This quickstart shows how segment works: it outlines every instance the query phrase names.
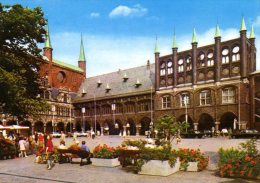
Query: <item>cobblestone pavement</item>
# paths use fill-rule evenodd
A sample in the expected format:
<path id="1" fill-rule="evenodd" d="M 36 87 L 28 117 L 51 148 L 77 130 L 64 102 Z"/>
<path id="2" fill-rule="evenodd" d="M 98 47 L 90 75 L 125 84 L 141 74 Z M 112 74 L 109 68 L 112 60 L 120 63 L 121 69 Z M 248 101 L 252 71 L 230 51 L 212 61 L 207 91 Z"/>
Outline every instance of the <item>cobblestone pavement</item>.
<path id="1" fill-rule="evenodd" d="M 122 169 L 121 166 L 115 168 L 97 167 L 90 165 L 79 166 L 79 160 L 73 160 L 74 164 L 56 164 L 52 170 L 46 170 L 46 164 L 38 164 L 34 163 L 34 156 L 30 156 L 27 158 L 19 158 L 8 160 L 0 160 L 0 183 L 36 183 L 59 182 L 68 182 L 79 183 L 83 182 L 102 183 L 126 183 L 130 182 L 147 183 L 153 182 L 154 183 L 196 183 L 206 183 L 225 182 L 232 183 L 243 182 L 241 183 L 250 182 L 257 182 L 252 180 L 234 179 L 221 178 L 216 175 L 217 152 L 220 147 L 228 148 L 231 147 L 237 147 L 240 142 L 246 141 L 242 139 L 209 138 L 211 139 L 183 139 L 180 145 L 174 144 L 174 148 L 184 147 L 193 148 L 199 148 L 210 156 L 210 167 L 201 172 L 178 172 L 167 177 L 150 176 L 134 174 L 126 169 Z M 120 137 L 98 137 L 93 140 L 89 138 L 78 138 L 79 141 L 85 140 L 92 151 L 96 145 L 105 143 L 111 146 L 116 146 L 121 144 L 124 139 Z M 69 146 L 72 142 L 72 138 L 67 138 L 66 142 Z M 58 139 L 54 139 L 54 144 L 58 145 L 59 141 Z M 260 139 L 257 142 L 258 149 L 260 150 Z"/>

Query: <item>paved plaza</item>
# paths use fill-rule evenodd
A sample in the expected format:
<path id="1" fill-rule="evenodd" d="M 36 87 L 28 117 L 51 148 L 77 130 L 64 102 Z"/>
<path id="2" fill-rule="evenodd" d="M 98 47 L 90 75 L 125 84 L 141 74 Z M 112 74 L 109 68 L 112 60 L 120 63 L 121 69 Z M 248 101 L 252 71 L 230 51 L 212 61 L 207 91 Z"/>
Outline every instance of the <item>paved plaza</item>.
<path id="1" fill-rule="evenodd" d="M 76 183 L 80 182 L 105 183 L 114 183 L 118 182 L 121 183 L 135 182 L 142 183 L 151 182 L 158 183 L 162 182 L 167 183 L 181 182 L 186 183 L 201 183 L 228 182 L 232 183 L 243 182 L 258 182 L 251 180 L 220 178 L 216 173 L 217 157 L 217 152 L 220 147 L 228 148 L 231 147 L 237 147 L 239 143 L 246 141 L 242 139 L 212 138 L 206 139 L 183 139 L 181 143 L 177 145 L 173 143 L 174 148 L 184 147 L 193 148 L 199 148 L 204 152 L 210 156 L 210 163 L 207 169 L 201 172 L 178 172 L 167 177 L 150 176 L 144 175 L 139 175 L 122 168 L 121 166 L 115 168 L 97 167 L 90 165 L 79 166 L 79 160 L 75 159 L 73 164 L 56 164 L 54 168 L 50 171 L 46 169 L 46 164 L 38 164 L 34 163 L 35 156 L 30 156 L 27 158 L 19 158 L 7 160 L 0 160 L 0 183 L 7 183 L 11 182 L 20 183 L 35 183 L 58 182 L 71 182 Z M 96 145 L 105 143 L 111 146 L 115 146 L 120 145 L 124 138 L 112 136 L 110 137 L 98 137 L 94 139 L 86 138 L 78 138 L 79 141 L 85 140 L 92 151 Z M 67 145 L 72 143 L 72 138 L 66 138 Z M 257 146 L 260 151 L 260 140 L 257 140 Z M 54 139 L 54 144 L 58 145 L 59 141 L 58 139 Z M 139 137 L 132 137 L 136 139 Z"/>

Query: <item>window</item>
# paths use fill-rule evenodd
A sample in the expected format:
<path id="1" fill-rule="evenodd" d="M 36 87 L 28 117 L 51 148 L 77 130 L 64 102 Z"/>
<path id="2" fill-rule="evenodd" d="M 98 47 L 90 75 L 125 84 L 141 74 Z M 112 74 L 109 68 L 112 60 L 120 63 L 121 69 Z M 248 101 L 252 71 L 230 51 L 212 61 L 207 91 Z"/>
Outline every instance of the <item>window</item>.
<path id="1" fill-rule="evenodd" d="M 183 60 L 184 59 L 179 59 L 178 62 L 178 72 L 183 72 L 184 71 Z"/>
<path id="2" fill-rule="evenodd" d="M 201 91 L 200 96 L 200 104 L 201 106 L 206 105 L 210 105 L 211 101 L 210 91 L 208 90 L 203 90 L 205 91 Z"/>
<path id="3" fill-rule="evenodd" d="M 212 51 L 208 53 L 207 58 L 207 66 L 210 66 L 208 67 L 213 66 L 214 66 L 214 62 L 213 53 Z"/>
<path id="4" fill-rule="evenodd" d="M 189 56 L 186 60 L 186 70 L 189 71 L 192 69 L 191 57 Z"/>
<path id="5" fill-rule="evenodd" d="M 170 95 L 166 95 L 168 96 L 163 96 L 162 99 L 162 109 L 166 109 L 171 107 L 171 99 Z"/>
<path id="6" fill-rule="evenodd" d="M 163 76 L 164 76 L 166 72 L 165 69 L 166 71 L 165 67 L 165 63 L 162 63 L 160 67 L 160 75 Z"/>
<path id="7" fill-rule="evenodd" d="M 231 88 L 226 88 L 222 90 L 222 103 L 234 103 L 235 101 L 235 93 L 234 88 L 229 87 Z"/>
<path id="8" fill-rule="evenodd" d="M 235 46 L 232 51 L 232 62 L 235 62 L 240 60 L 239 47 L 237 46 Z"/>
<path id="9" fill-rule="evenodd" d="M 140 103 L 139 104 L 139 111 L 147 111 L 151 110 L 151 108 L 150 101 L 144 101 Z"/>
<path id="10" fill-rule="evenodd" d="M 121 104 L 116 104 L 117 108 L 116 106 L 115 113 L 122 113 L 123 112 L 123 108 Z"/>
<path id="11" fill-rule="evenodd" d="M 170 59 L 167 64 L 167 74 L 172 74 L 173 73 L 172 62 Z"/>
<path id="12" fill-rule="evenodd" d="M 229 55 L 229 50 L 226 48 L 222 50 L 222 64 L 226 64 L 229 63 L 229 57 L 228 53 Z"/>
<path id="13" fill-rule="evenodd" d="M 190 106 L 190 97 L 188 93 L 182 93 L 180 96 L 180 103 L 181 107 L 185 107 L 187 106 L 185 105 Z"/>
<path id="14" fill-rule="evenodd" d="M 125 109 L 126 111 L 124 112 L 128 113 L 135 112 L 135 104 L 133 103 L 129 103 L 125 105 Z"/>
<path id="15" fill-rule="evenodd" d="M 198 58 L 199 62 L 199 67 L 205 67 L 205 54 L 203 53 L 201 53 Z"/>

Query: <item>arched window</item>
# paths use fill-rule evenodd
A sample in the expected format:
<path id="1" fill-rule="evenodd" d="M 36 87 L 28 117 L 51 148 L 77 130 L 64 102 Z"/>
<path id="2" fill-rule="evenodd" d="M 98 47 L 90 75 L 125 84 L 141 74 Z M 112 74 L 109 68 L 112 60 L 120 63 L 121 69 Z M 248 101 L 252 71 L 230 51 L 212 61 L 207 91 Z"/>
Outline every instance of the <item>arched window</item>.
<path id="1" fill-rule="evenodd" d="M 192 67 L 191 58 L 189 55 L 186 60 L 186 70 L 188 71 L 192 70 Z"/>
<path id="2" fill-rule="evenodd" d="M 182 93 L 180 96 L 180 106 L 183 107 L 190 106 L 190 97 L 189 93 L 185 92 L 186 93 Z"/>
<path id="3" fill-rule="evenodd" d="M 214 66 L 214 58 L 213 51 L 212 50 L 208 52 L 207 57 L 207 66 L 209 67 Z"/>
<path id="4" fill-rule="evenodd" d="M 235 103 L 235 91 L 233 87 L 227 87 L 229 88 L 224 88 L 222 91 L 222 103 Z"/>
<path id="5" fill-rule="evenodd" d="M 222 64 L 226 64 L 229 63 L 229 52 L 228 48 L 224 48 L 222 51 Z"/>
<path id="6" fill-rule="evenodd" d="M 240 55 L 239 50 L 240 50 L 239 46 L 235 46 L 232 50 L 232 62 L 240 61 Z"/>
<path id="7" fill-rule="evenodd" d="M 205 61 L 205 54 L 204 53 L 200 53 L 198 57 L 199 65 L 199 67 L 205 67 L 206 66 Z"/>
<path id="8" fill-rule="evenodd" d="M 166 71 L 166 66 L 164 62 L 163 62 L 160 67 L 160 75 L 163 76 L 165 75 Z"/>
<path id="9" fill-rule="evenodd" d="M 172 74 L 173 72 L 173 65 L 171 60 L 168 60 L 167 65 L 167 74 Z"/>
<path id="10" fill-rule="evenodd" d="M 178 62 L 178 72 L 183 72 L 184 70 L 184 64 L 183 59 L 179 59 Z"/>
<path id="11" fill-rule="evenodd" d="M 171 108 L 171 99 L 170 95 L 166 95 L 161 98 L 162 102 L 162 109 L 166 109 Z"/>
<path id="12" fill-rule="evenodd" d="M 200 92 L 200 105 L 202 106 L 206 105 L 210 105 L 211 103 L 211 98 L 210 91 L 208 90 L 204 90 Z"/>

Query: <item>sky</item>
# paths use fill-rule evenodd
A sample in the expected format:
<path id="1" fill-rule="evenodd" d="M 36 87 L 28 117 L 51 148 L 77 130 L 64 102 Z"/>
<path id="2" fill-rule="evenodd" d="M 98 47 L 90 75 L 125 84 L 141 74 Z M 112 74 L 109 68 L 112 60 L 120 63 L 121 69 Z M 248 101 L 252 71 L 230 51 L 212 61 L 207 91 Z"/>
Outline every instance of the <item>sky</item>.
<path id="1" fill-rule="evenodd" d="M 242 16 L 244 16 L 249 36 L 251 25 L 254 25 L 256 41 L 257 52 L 257 69 L 260 70 L 260 0 L 154 0 L 1 0 L 3 4 L 21 4 L 30 8 L 40 6 L 49 22 L 49 28 L 54 58 L 73 65 L 77 65 L 79 54 L 81 33 L 82 32 L 87 63 L 86 70 L 88 77 L 133 67 L 145 65 L 148 59 L 152 63 L 154 63 L 154 49 L 156 37 L 158 38 L 159 51 L 161 55 L 171 54 L 172 39 L 175 30 L 179 51 L 184 50 L 191 49 L 191 41 L 193 28 L 196 28 L 198 45 L 201 46 L 214 43 L 214 33 L 216 24 L 219 23 L 222 39 L 222 41 L 239 37 L 239 30 Z M 38 46 L 43 47 L 43 43 Z"/>

